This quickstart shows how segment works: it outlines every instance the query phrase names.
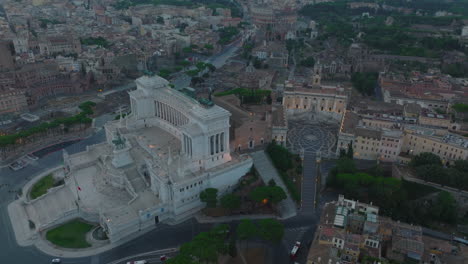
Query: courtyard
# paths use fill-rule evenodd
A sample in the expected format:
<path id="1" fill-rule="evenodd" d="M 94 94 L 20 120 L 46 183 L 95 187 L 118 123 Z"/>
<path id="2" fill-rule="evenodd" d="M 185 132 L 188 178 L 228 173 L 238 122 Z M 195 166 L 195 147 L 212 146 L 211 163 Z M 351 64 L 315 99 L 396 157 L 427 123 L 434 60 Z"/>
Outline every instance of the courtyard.
<path id="1" fill-rule="evenodd" d="M 322 157 L 333 157 L 334 153 L 334 149 L 336 145 L 339 126 L 338 123 L 331 121 L 317 118 L 313 113 L 309 112 L 296 116 L 288 117 L 288 123 L 289 129 L 287 137 L 287 146 L 290 151 L 301 155 L 307 152 L 315 154 L 320 151 Z"/>

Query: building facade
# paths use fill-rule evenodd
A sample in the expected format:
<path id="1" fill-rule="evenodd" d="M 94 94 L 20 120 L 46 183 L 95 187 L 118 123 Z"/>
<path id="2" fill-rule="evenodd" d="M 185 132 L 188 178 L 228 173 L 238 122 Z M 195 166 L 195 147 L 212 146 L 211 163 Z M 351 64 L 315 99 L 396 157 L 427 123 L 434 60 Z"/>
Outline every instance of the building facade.
<path id="1" fill-rule="evenodd" d="M 168 81 L 159 77 L 144 76 L 136 80 L 137 89 L 129 93 L 131 105 L 131 114 L 123 119 L 110 122 L 105 125 L 106 142 L 90 147 L 85 152 L 64 156 L 67 174 L 78 178 L 81 170 L 92 168 L 96 171 L 94 178 L 99 178 L 133 198 L 129 202 L 110 208 L 103 207 L 99 211 L 101 225 L 107 233 L 112 242 L 160 222 L 169 223 L 179 222 L 192 216 L 204 206 L 199 198 L 200 192 L 207 188 L 217 188 L 221 194 L 233 188 L 241 177 L 251 169 L 252 161 L 249 156 L 231 153 L 229 142 L 230 133 L 229 128 L 230 113 L 209 101 L 199 101 L 191 96 L 187 91 L 170 88 Z"/>

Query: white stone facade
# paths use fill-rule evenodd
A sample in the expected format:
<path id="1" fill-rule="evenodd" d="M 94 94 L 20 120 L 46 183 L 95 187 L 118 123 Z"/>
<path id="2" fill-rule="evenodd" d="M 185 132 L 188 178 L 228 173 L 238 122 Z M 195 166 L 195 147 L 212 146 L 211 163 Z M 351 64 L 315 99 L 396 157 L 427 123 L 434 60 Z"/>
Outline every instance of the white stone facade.
<path id="1" fill-rule="evenodd" d="M 204 206 L 199 197 L 200 192 L 207 188 L 217 188 L 220 194 L 230 190 L 252 166 L 252 159 L 246 155 L 239 156 L 231 153 L 229 145 L 229 123 L 230 113 L 224 109 L 209 102 L 200 102 L 185 92 L 170 88 L 167 81 L 159 77 L 144 76 L 136 80 L 137 89 L 129 93 L 132 113 L 123 119 L 110 122 L 105 125 L 107 142 L 90 148 L 84 153 L 70 155 L 65 162 L 70 175 L 85 167 L 94 166 L 99 169 L 96 178 L 102 178 L 106 183 L 123 190 L 131 195 L 132 200 L 120 207 L 100 212 L 102 225 L 113 242 L 158 222 L 174 223 L 191 217 Z M 86 158 L 94 157 L 91 162 Z"/>

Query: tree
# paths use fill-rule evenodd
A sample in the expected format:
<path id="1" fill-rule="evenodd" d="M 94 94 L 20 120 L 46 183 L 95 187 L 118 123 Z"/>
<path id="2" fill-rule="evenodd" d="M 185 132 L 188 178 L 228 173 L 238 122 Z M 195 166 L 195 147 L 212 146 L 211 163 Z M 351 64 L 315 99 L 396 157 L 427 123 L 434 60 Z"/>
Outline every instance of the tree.
<path id="1" fill-rule="evenodd" d="M 269 196 L 269 193 L 268 186 L 261 186 L 254 189 L 250 192 L 249 197 L 254 201 L 259 203 L 266 202 Z"/>
<path id="2" fill-rule="evenodd" d="M 269 192 L 270 201 L 274 204 L 276 204 L 283 200 L 287 198 L 287 196 L 285 192 L 281 187 L 277 186 L 269 186 Z"/>
<path id="3" fill-rule="evenodd" d="M 231 210 L 234 210 L 239 208 L 241 204 L 241 200 L 240 199 L 237 195 L 231 194 L 227 194 L 223 196 L 222 196 L 220 200 L 220 203 L 223 208 Z"/>
<path id="4" fill-rule="evenodd" d="M 418 155 L 414 156 L 410 163 L 410 164 L 412 167 L 416 167 L 424 165 L 431 165 L 429 164 L 437 165 L 441 166 L 442 164 L 441 159 L 436 155 L 432 153 L 428 152 L 425 152 Z"/>
<path id="5" fill-rule="evenodd" d="M 347 158 L 341 158 L 336 162 L 337 173 L 353 173 L 357 171 L 354 160 L 346 157 Z"/>
<path id="6" fill-rule="evenodd" d="M 306 67 L 313 67 L 315 64 L 315 59 L 311 56 L 308 57 L 300 62 L 300 65 Z"/>
<path id="7" fill-rule="evenodd" d="M 259 221 L 259 234 L 262 239 L 266 241 L 275 243 L 279 243 L 283 237 L 284 233 L 284 228 L 283 224 L 278 221 L 274 219 L 263 219 Z"/>
<path id="8" fill-rule="evenodd" d="M 375 86 L 377 85 L 378 73 L 374 72 L 366 73 L 361 73 L 357 72 L 352 74 L 351 81 L 352 83 L 354 88 L 358 90 L 361 94 L 371 96 L 369 95 L 373 95 Z"/>
<path id="9" fill-rule="evenodd" d="M 206 65 L 208 68 L 210 72 L 214 72 L 216 70 L 216 66 L 212 65 L 214 64 L 208 63 Z"/>
<path id="10" fill-rule="evenodd" d="M 216 207 L 217 203 L 217 196 L 218 190 L 214 188 L 208 188 L 206 189 L 200 193 L 200 197 L 201 201 L 206 203 L 208 208 L 209 207 L 212 208 Z"/>
<path id="11" fill-rule="evenodd" d="M 447 180 L 446 173 L 443 167 L 437 164 L 424 164 L 426 165 L 421 165 L 415 168 L 416 172 L 416 175 L 420 178 L 426 180 L 424 181 L 429 181 L 439 183 L 445 185 L 447 184 Z"/>
<path id="12" fill-rule="evenodd" d="M 228 252 L 228 247 L 225 242 L 226 236 L 229 227 L 224 224 L 215 227 L 211 230 L 207 232 L 203 232 L 199 234 L 191 241 L 182 245 L 180 248 L 180 254 L 174 258 L 176 260 L 169 261 L 168 259 L 167 263 L 177 264 L 182 263 L 192 264 L 205 263 L 217 263 L 218 258 L 220 254 L 224 254 Z"/>
<path id="13" fill-rule="evenodd" d="M 432 216 L 437 220 L 449 223 L 456 223 L 457 219 L 457 209 L 456 202 L 452 195 L 449 192 L 443 191 L 438 194 L 438 195 L 435 202 L 431 212 Z"/>
<path id="14" fill-rule="evenodd" d="M 258 234 L 258 229 L 256 225 L 254 224 L 252 220 L 248 219 L 245 219 L 241 221 L 237 227 L 236 232 L 237 235 L 239 240 L 242 240 L 248 242 L 248 240 L 253 238 L 257 236 Z"/>
<path id="15" fill-rule="evenodd" d="M 287 198 L 287 196 L 285 192 L 281 187 L 277 186 L 260 186 L 251 191 L 250 195 L 249 193 L 250 198 L 256 202 L 265 204 L 268 203 L 276 204 L 281 201 Z"/>
<path id="16" fill-rule="evenodd" d="M 262 61 L 256 57 L 255 57 L 253 62 L 253 66 L 257 69 L 260 69 L 262 66 Z"/>
<path id="17" fill-rule="evenodd" d="M 158 16 L 156 20 L 157 23 L 160 24 L 165 24 L 164 18 L 160 16 Z"/>

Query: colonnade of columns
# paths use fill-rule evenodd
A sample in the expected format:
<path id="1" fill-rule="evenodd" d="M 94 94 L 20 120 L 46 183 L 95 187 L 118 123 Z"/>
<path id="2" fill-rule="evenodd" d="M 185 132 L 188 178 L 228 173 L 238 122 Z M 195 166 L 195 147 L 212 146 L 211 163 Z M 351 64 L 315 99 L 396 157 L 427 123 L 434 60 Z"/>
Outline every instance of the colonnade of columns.
<path id="1" fill-rule="evenodd" d="M 157 101 L 155 101 L 155 115 L 160 118 L 170 123 L 175 126 L 179 126 L 187 124 L 189 121 L 187 117 L 182 113 L 174 108 L 164 103 Z"/>
<path id="2" fill-rule="evenodd" d="M 213 155 L 222 152 L 224 152 L 226 148 L 226 139 L 224 131 L 215 135 L 210 136 L 209 139 L 209 144 L 210 154 Z"/>

